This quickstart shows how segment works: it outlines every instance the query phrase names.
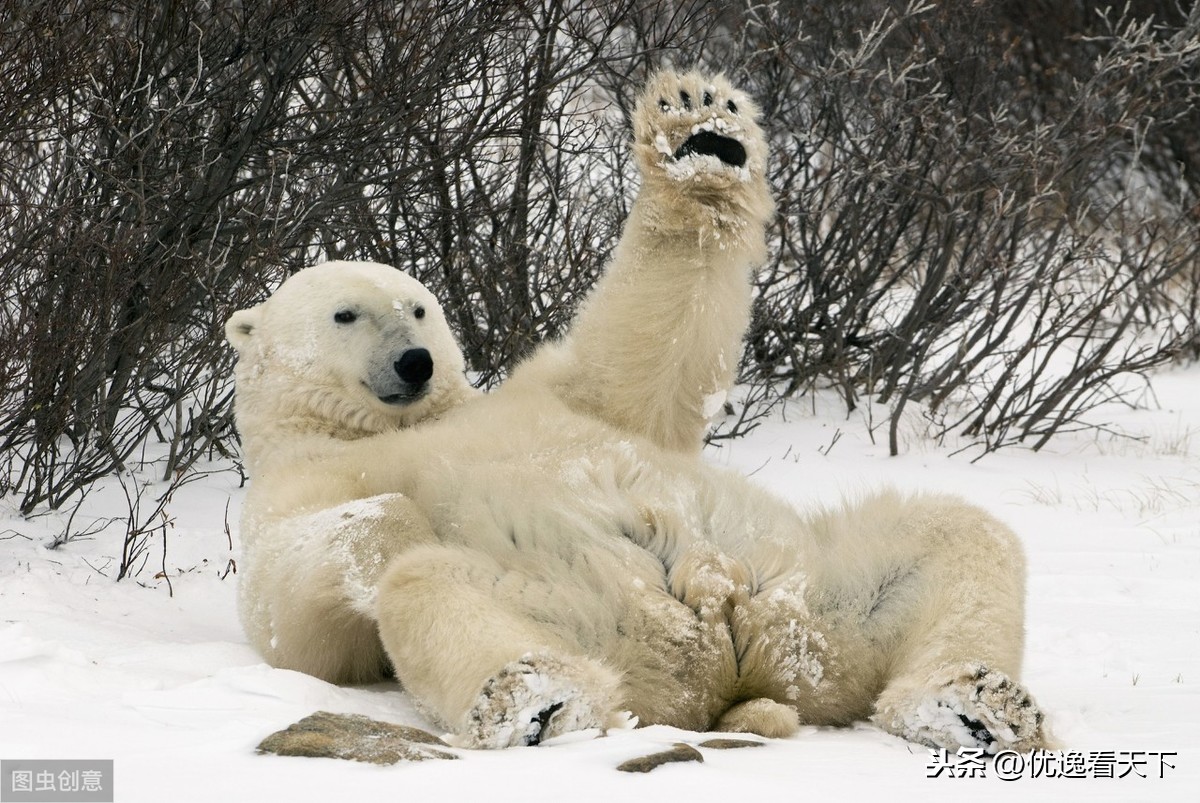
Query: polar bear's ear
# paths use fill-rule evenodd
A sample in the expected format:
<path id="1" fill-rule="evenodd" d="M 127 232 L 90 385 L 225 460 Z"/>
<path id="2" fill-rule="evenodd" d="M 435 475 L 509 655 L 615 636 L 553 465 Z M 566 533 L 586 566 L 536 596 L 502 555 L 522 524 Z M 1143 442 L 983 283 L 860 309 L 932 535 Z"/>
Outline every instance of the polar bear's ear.
<path id="1" fill-rule="evenodd" d="M 258 306 L 247 309 L 239 310 L 230 317 L 225 326 L 226 339 L 240 352 L 247 348 L 251 342 L 255 331 L 259 324 L 260 311 Z"/>

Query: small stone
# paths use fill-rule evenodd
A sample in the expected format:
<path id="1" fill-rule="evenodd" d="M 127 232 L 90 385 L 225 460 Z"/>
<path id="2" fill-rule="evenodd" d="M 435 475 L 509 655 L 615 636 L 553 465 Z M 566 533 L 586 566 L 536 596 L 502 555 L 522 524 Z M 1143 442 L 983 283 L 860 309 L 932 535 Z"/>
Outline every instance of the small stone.
<path id="1" fill-rule="evenodd" d="M 695 748 L 683 743 L 676 743 L 672 749 L 625 761 L 617 767 L 618 771 L 647 773 L 667 763 L 692 761 L 703 762 L 703 757 Z"/>
<path id="2" fill-rule="evenodd" d="M 394 764 L 401 761 L 420 761 L 430 759 L 458 759 L 457 755 L 436 748 L 449 746 L 439 738 L 421 729 L 378 721 L 361 715 L 338 714 L 321 711 L 269 736 L 258 745 L 257 752 L 289 756 L 322 757 L 360 761 L 378 764 Z"/>
<path id="3" fill-rule="evenodd" d="M 698 747 L 720 750 L 764 746 L 764 742 L 759 741 L 731 738 L 715 738 L 700 743 Z"/>

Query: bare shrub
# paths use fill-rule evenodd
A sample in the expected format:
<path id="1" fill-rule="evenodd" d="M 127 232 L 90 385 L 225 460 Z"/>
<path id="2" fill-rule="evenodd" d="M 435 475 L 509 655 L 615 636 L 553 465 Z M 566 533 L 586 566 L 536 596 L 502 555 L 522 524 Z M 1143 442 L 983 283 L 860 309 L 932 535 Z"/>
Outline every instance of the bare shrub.
<path id="1" fill-rule="evenodd" d="M 408 267 L 441 290 L 458 314 L 472 363 L 484 373 L 501 368 L 562 319 L 554 311 L 594 274 L 616 219 L 609 204 L 592 198 L 573 157 L 599 140 L 579 137 L 590 116 L 577 92 L 603 57 L 626 6 L 602 13 L 584 4 L 309 2 L 159 6 L 138 3 L 6 4 L 3 44 L 3 142 L 0 271 L 5 289 L 0 437 L 6 462 L 0 492 L 19 491 L 26 512 L 44 501 L 54 508 L 125 460 L 149 434 L 171 445 L 162 476 L 172 477 L 209 451 L 231 453 L 229 355 L 221 328 L 230 311 L 263 298 L 287 273 L 322 257 L 375 258 Z M 547 148 L 552 133 L 571 147 Z"/>
<path id="2" fill-rule="evenodd" d="M 625 132 L 632 91 L 650 69 L 667 60 L 720 65 L 760 97 L 773 141 L 773 181 L 781 210 L 763 272 L 743 377 L 750 389 L 719 438 L 747 432 L 782 397 L 833 386 L 852 410 L 866 396 L 891 404 L 891 449 L 901 417 L 919 408 L 935 435 L 962 433 L 983 452 L 1018 442 L 1038 448 L 1057 432 L 1084 425 L 1096 404 L 1128 398 L 1129 380 L 1181 353 L 1200 351 L 1198 6 L 1146 0 L 1103 14 L 1087 2 L 995 1 L 716 4 L 710 0 L 534 0 L 530 2 L 330 0 L 155 5 L 122 0 L 0 1 L 0 494 L 17 494 L 23 511 L 78 504 L 92 482 L 137 460 L 148 439 L 164 444 L 155 467 L 165 481 L 155 505 L 130 496 L 129 532 L 149 532 L 158 519 L 145 517 L 208 458 L 237 456 L 223 322 L 234 309 L 256 303 L 293 270 L 325 258 L 375 259 L 412 271 L 442 298 L 481 384 L 491 384 L 538 341 L 558 334 L 608 256 L 635 190 Z"/>
<path id="3" fill-rule="evenodd" d="M 1179 97 L 1195 97 L 1200 53 L 1196 12 L 1183 27 L 1163 27 L 1153 18 L 1098 16 L 1091 27 L 1077 31 L 1078 49 L 1064 58 L 1079 74 L 1057 82 L 1052 99 L 1028 88 L 1037 59 L 1015 57 L 1023 43 L 1008 7 L 963 3 L 868 4 L 873 22 L 811 14 L 811 6 L 752 7 L 740 24 L 744 71 L 762 78 L 779 159 L 780 229 L 775 258 L 759 280 L 760 303 L 749 345 L 748 373 L 784 382 L 786 394 L 828 385 L 837 388 L 851 410 L 864 394 L 891 405 L 890 446 L 897 453 L 897 425 L 909 404 L 919 403 L 936 433 L 963 432 L 986 450 L 1023 442 L 1035 448 L 1100 404 L 1127 396 L 1125 379 L 1175 358 L 1195 337 L 1194 324 L 1162 328 L 1182 306 L 1169 290 L 1197 268 L 1196 187 L 1176 182 L 1172 193 L 1154 191 L 1182 169 L 1147 143 L 1167 140 L 1195 110 Z"/>
<path id="4" fill-rule="evenodd" d="M 676 48 L 705 5 L 684 2 L 660 16 L 655 3 L 596 4 L 569 0 L 526 3 L 275 0 L 258 4 L 224 3 L 159 6 L 122 0 L 80 0 L 66 4 L 4 2 L 0 26 L 0 283 L 6 294 L 0 313 L 0 494 L 19 494 L 21 510 L 77 504 L 93 481 L 125 466 L 148 438 L 164 442 L 162 502 L 199 460 L 238 453 L 231 417 L 230 354 L 221 327 L 232 310 L 260 301 L 288 273 L 322 258 L 371 258 L 409 269 L 447 300 L 473 367 L 489 383 L 540 338 L 558 331 L 616 239 L 626 188 L 622 123 L 597 112 L 612 105 L 603 87 L 645 55 L 644 35 Z"/>

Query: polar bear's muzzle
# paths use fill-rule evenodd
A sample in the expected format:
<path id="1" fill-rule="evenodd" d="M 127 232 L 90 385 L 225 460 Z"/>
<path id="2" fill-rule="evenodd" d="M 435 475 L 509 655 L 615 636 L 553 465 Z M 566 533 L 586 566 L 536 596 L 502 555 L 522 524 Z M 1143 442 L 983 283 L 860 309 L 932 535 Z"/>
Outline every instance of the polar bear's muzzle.
<path id="1" fill-rule="evenodd" d="M 404 351 L 392 364 L 393 375 L 385 383 L 373 383 L 372 390 L 380 401 L 393 405 L 402 405 L 409 404 L 423 398 L 428 390 L 428 382 L 434 371 L 434 364 L 430 352 L 424 348 L 412 348 Z"/>

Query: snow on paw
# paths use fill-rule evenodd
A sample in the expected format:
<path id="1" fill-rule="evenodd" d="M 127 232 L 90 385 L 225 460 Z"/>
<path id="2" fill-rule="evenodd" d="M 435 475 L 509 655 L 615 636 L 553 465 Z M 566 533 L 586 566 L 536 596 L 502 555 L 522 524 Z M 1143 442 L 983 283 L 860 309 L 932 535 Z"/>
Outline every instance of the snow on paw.
<path id="1" fill-rule="evenodd" d="M 641 96 L 634 113 L 635 148 L 646 178 L 664 177 L 675 182 L 690 182 L 699 186 L 725 186 L 762 177 L 765 164 L 766 144 L 755 120 L 757 110 L 752 101 L 720 75 L 712 76 L 697 72 L 681 74 L 668 70 L 652 76 Z"/>
<path id="2" fill-rule="evenodd" d="M 450 740 L 455 746 L 490 749 L 535 745 L 561 734 L 594 728 L 603 729 L 622 724 L 624 717 L 616 711 L 616 678 L 604 668 L 584 659 L 574 659 L 542 654 L 530 654 L 507 665 L 485 683 L 475 704 L 467 714 L 465 730 Z"/>
<path id="3" fill-rule="evenodd" d="M 975 723 L 983 726 L 983 732 L 976 727 L 972 735 L 978 740 L 985 742 L 989 753 L 1000 749 L 1025 751 L 1048 746 L 1050 739 L 1047 732 L 1045 717 L 1025 687 L 1002 672 L 991 670 L 980 664 L 974 664 L 965 683 L 960 681 L 949 686 L 964 700 L 965 713 L 959 718 L 964 724 Z"/>
<path id="4" fill-rule="evenodd" d="M 1026 751 L 1049 746 L 1051 741 L 1046 728 L 1044 716 L 1026 689 L 1003 673 L 978 663 L 970 663 L 948 674 L 906 705 L 879 710 L 872 719 L 882 727 L 905 738 L 934 747 L 956 750 L 961 747 L 982 750 L 990 755 L 1005 750 Z"/>

